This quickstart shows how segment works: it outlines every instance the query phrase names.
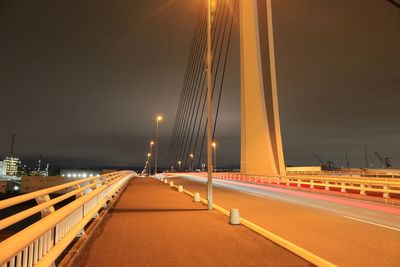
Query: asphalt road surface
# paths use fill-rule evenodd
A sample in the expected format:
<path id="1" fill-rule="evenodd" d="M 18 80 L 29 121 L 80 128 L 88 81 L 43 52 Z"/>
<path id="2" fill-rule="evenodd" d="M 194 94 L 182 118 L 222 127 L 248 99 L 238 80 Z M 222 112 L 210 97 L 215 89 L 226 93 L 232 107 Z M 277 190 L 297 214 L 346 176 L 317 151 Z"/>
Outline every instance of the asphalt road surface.
<path id="1" fill-rule="evenodd" d="M 400 266 L 400 208 L 355 200 L 290 190 L 280 187 L 264 186 L 214 179 L 214 202 L 224 208 L 238 208 L 242 217 L 247 219 L 282 237 L 339 266 Z M 199 192 L 202 197 L 206 196 L 205 178 L 188 177 L 180 178 L 168 178 L 178 185 L 182 185 L 191 192 Z"/>
<path id="2" fill-rule="evenodd" d="M 227 217 L 215 211 L 209 212 L 203 204 L 193 202 L 191 198 L 184 194 L 171 189 L 166 185 L 152 178 L 133 178 L 101 226 L 100 232 L 83 251 L 85 256 L 78 266 L 312 266 L 308 262 L 270 241 L 243 226 L 233 226 L 229 224 Z"/>

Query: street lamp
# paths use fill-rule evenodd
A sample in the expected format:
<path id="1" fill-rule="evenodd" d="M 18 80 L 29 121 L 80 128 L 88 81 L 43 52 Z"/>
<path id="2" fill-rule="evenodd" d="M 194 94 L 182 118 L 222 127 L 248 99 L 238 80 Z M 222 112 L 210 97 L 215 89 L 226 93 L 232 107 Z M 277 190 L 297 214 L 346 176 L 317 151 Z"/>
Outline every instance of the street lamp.
<path id="1" fill-rule="evenodd" d="M 156 133 L 155 150 L 155 175 L 157 174 L 158 160 L 158 135 L 159 121 L 160 123 L 163 119 L 162 116 L 158 115 L 156 118 Z"/>
<path id="2" fill-rule="evenodd" d="M 178 161 L 179 171 L 181 171 L 181 161 Z"/>
<path id="3" fill-rule="evenodd" d="M 193 171 L 193 162 L 194 156 L 191 152 L 190 156 L 191 160 L 190 169 L 190 171 Z"/>
<path id="4" fill-rule="evenodd" d="M 216 142 L 212 142 L 212 146 L 214 151 L 213 150 L 214 154 L 214 172 L 216 172 L 216 145 L 217 147 Z"/>
<path id="5" fill-rule="evenodd" d="M 152 153 L 148 153 L 147 156 L 147 161 L 149 166 L 148 170 L 148 174 L 150 177 L 151 173 L 151 166 L 150 168 L 151 164 L 151 160 L 150 162 L 151 154 Z"/>
<path id="6" fill-rule="evenodd" d="M 149 164 L 149 175 L 151 175 L 151 161 L 152 163 L 151 154 L 153 153 L 152 148 L 154 144 L 154 141 L 150 141 L 149 146 L 150 155 Z"/>
<path id="7" fill-rule="evenodd" d="M 212 0 L 208 0 L 207 25 L 207 56 L 206 60 L 207 72 L 207 122 L 208 120 L 207 127 L 207 193 L 208 209 L 212 211 L 213 207 L 212 186 L 212 125 L 212 90 L 213 92 L 212 83 L 212 42 L 211 38 L 212 16 L 212 9 L 216 7 L 216 2 Z"/>

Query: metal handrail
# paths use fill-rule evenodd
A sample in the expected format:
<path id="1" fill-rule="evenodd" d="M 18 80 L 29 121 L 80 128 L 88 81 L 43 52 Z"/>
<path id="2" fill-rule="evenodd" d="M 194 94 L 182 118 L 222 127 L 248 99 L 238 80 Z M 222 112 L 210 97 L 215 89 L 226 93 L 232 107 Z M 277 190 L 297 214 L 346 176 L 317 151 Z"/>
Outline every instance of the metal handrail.
<path id="1" fill-rule="evenodd" d="M 5 240 L 0 243 L 0 266 L 25 266 L 40 265 L 45 258 L 47 262 L 53 263 L 62 252 L 98 211 L 105 205 L 112 195 L 115 195 L 136 173 L 128 171 L 123 171 L 104 175 L 101 180 L 77 189 L 65 194 L 69 196 L 82 192 L 87 188 L 95 186 L 95 188 L 91 191 L 36 222 Z M 24 195 L 17 197 L 12 201 L 2 206 L 6 206 L 10 203 L 21 203 L 33 198 L 74 186 L 87 182 L 91 180 L 99 179 L 100 177 L 86 179 L 82 179 L 78 181 L 38 191 L 21 198 Z M 39 204 L 35 209 L 31 208 L 21 212 L 23 214 L 19 219 L 24 217 L 34 211 L 39 212 L 41 208 L 48 207 L 55 202 L 65 198 L 63 196 L 47 201 L 51 204 L 42 205 L 46 203 Z M 15 222 L 18 218 L 14 217 L 11 221 Z"/>
<path id="2" fill-rule="evenodd" d="M 263 183 L 267 182 L 269 183 L 274 182 L 278 184 L 285 184 L 287 185 L 294 184 L 299 187 L 302 185 L 309 185 L 311 189 L 316 186 L 325 188 L 325 190 L 329 190 L 333 188 L 341 189 L 339 190 L 344 193 L 348 190 L 357 190 L 362 195 L 366 195 L 366 192 L 382 193 L 382 198 L 390 198 L 390 194 L 396 194 L 400 195 L 400 181 L 391 181 L 373 178 L 362 179 L 358 179 L 342 177 L 296 176 L 274 176 L 252 175 L 246 175 L 238 173 L 214 173 L 212 177 L 223 179 L 231 179 L 248 181 L 253 182 L 257 182 L 257 180 Z M 186 173 L 193 176 L 200 176 L 205 177 L 206 173 Z"/>
<path id="3" fill-rule="evenodd" d="M 394 181 L 383 179 L 376 179 L 378 178 L 369 177 L 365 179 L 352 178 L 340 177 L 336 177 L 304 176 L 277 176 L 255 175 L 251 175 L 237 174 L 225 173 L 226 176 L 227 175 L 233 175 L 250 177 L 265 178 L 274 178 L 289 179 L 310 180 L 320 180 L 336 182 L 360 183 L 373 184 L 380 184 L 396 186 L 400 186 L 400 181 L 398 180 Z M 214 173 L 215 177 L 221 176 L 225 175 L 221 173 Z"/>
<path id="4" fill-rule="evenodd" d="M 9 226 L 35 214 L 45 209 L 53 206 L 58 203 L 82 192 L 90 188 L 97 186 L 98 184 L 106 182 L 114 179 L 113 176 L 110 176 L 98 181 L 94 181 L 97 179 L 93 179 L 93 182 L 85 186 L 79 188 L 72 191 L 50 200 L 18 213 L 4 219 L 0 221 L 0 230 L 1 230 Z M 80 184 L 84 183 L 86 182 L 81 182 Z M 114 176 L 115 178 L 119 176 Z"/>
<path id="5" fill-rule="evenodd" d="M 396 170 L 397 171 L 389 173 L 385 172 L 353 172 L 349 171 L 345 172 L 337 171 L 286 171 L 287 176 L 288 175 L 303 175 L 322 176 L 335 176 L 333 175 L 342 176 L 354 176 L 356 175 L 364 177 L 388 178 L 391 179 L 399 179 L 400 177 L 400 172 Z"/>
<path id="6" fill-rule="evenodd" d="M 102 179 L 110 177 L 117 174 L 115 172 L 113 173 L 106 174 L 99 176 L 95 176 L 83 179 L 80 179 L 72 182 L 66 183 L 59 185 L 40 190 L 25 194 L 11 198 L 0 201 L 0 210 L 9 207 L 28 201 L 36 198 L 37 197 L 50 194 L 56 192 L 81 184 L 85 182 L 92 181 L 98 179 Z"/>

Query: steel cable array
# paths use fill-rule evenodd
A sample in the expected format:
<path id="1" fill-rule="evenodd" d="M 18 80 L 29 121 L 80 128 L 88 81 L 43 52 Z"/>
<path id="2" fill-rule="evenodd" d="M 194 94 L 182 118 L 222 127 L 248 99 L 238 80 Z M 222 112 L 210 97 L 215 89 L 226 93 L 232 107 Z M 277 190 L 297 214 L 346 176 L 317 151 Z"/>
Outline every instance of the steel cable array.
<path id="1" fill-rule="evenodd" d="M 206 46 L 207 40 L 206 36 L 207 28 L 207 1 L 201 1 L 193 35 L 186 69 L 175 119 L 174 126 L 169 148 L 169 162 L 170 166 L 177 167 L 179 161 L 183 170 L 191 169 L 192 167 L 200 168 L 203 159 L 205 161 L 205 140 L 208 121 L 205 115 L 207 86 L 206 79 Z M 217 1 L 215 9 L 213 12 L 212 31 L 212 71 L 213 89 L 212 93 L 213 117 L 213 140 L 215 135 L 219 112 L 229 51 L 232 32 L 232 28 L 237 2 L 237 0 L 225 1 Z M 191 159 L 190 154 L 194 155 L 194 159 Z M 194 166 L 194 160 L 198 163 Z"/>

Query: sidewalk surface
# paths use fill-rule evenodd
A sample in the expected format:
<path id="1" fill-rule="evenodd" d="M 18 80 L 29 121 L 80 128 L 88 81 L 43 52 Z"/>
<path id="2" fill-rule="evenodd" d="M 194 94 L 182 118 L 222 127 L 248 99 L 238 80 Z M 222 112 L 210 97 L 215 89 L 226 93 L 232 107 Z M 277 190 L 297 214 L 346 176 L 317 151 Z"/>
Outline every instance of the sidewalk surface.
<path id="1" fill-rule="evenodd" d="M 233 226 L 229 224 L 227 217 L 215 211 L 209 212 L 203 204 L 193 202 L 189 196 L 171 189 L 166 185 L 152 178 L 134 178 L 129 183 L 119 200 L 111 210 L 109 215 L 104 221 L 97 236 L 96 235 L 85 249 L 85 256 L 80 262 L 80 266 L 311 266 L 306 261 L 243 226 Z"/>

